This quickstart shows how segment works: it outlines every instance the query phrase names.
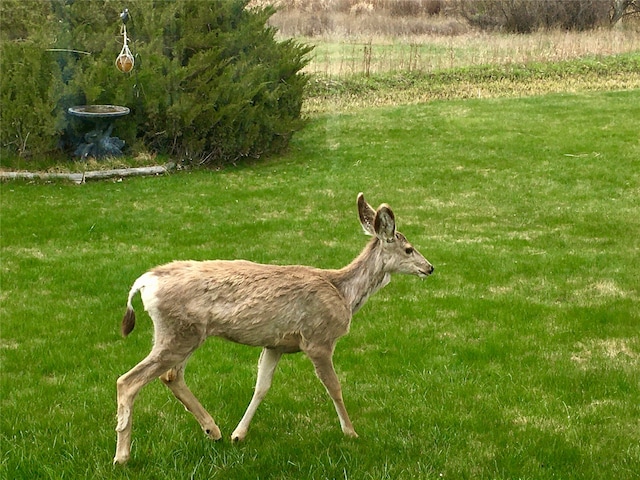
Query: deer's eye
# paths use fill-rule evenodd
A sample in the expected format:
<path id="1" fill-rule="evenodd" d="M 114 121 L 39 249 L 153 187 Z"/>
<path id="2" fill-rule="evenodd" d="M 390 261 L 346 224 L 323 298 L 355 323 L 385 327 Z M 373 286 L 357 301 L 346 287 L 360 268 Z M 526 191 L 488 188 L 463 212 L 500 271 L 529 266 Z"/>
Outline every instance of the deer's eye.
<path id="1" fill-rule="evenodd" d="M 407 255 L 411 255 L 414 251 L 415 250 L 411 247 L 407 247 L 405 250 L 405 252 Z"/>

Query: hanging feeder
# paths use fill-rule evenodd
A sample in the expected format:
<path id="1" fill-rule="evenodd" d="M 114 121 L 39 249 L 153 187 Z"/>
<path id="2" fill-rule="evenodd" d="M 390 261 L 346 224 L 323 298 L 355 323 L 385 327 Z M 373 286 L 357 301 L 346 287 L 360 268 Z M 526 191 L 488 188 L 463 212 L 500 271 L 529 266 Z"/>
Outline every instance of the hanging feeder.
<path id="1" fill-rule="evenodd" d="M 126 28 L 126 23 L 129 17 L 128 9 L 126 9 L 119 15 L 122 20 L 123 24 L 121 28 L 121 34 L 123 37 L 123 45 L 122 49 L 120 53 L 116 59 L 115 63 L 118 70 L 123 73 L 129 73 L 133 69 L 135 61 L 133 56 L 128 46 L 128 38 Z"/>

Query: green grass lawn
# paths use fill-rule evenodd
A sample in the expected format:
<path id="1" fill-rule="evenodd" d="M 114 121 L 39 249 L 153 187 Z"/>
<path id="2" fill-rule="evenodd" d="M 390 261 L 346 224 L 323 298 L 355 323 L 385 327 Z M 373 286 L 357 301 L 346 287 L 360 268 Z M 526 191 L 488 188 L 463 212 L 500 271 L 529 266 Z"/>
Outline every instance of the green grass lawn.
<path id="1" fill-rule="evenodd" d="M 9 183 L 1 184 L 1 462 L 0 479 L 118 478 L 448 479 L 634 479 L 640 471 L 640 144 L 640 90 L 512 99 L 464 100 L 375 109 L 317 117 L 295 138 L 288 155 L 219 172 L 204 171 L 81 185 Z M 175 259 L 245 258 L 268 263 L 301 263 L 334 269 L 348 263 L 366 243 L 357 219 L 355 199 L 360 190 L 374 206 L 387 201 L 394 209 L 399 228 L 437 268 L 427 281 L 398 276 L 355 316 L 350 334 L 339 342 L 334 359 L 349 411 L 360 439 L 343 439 L 332 404 L 307 359 L 299 355 L 284 358 L 245 442 L 235 446 L 227 440 L 251 398 L 259 350 L 211 339 L 194 355 L 187 370 L 187 382 L 223 430 L 224 442 L 210 443 L 194 420 L 158 381 L 145 388 L 136 401 L 131 462 L 124 467 L 111 466 L 115 445 L 115 380 L 149 352 L 152 328 L 137 299 L 138 327 L 125 341 L 118 332 L 130 285 L 146 268 Z"/>

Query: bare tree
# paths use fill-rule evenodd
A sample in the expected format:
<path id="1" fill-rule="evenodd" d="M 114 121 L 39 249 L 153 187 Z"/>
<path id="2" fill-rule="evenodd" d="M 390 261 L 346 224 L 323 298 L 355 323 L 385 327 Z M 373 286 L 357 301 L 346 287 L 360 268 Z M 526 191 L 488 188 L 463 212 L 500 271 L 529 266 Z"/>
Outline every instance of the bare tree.
<path id="1" fill-rule="evenodd" d="M 611 13 L 611 25 L 614 25 L 618 22 L 624 17 L 630 15 L 636 14 L 640 14 L 640 0 L 612 0 Z"/>

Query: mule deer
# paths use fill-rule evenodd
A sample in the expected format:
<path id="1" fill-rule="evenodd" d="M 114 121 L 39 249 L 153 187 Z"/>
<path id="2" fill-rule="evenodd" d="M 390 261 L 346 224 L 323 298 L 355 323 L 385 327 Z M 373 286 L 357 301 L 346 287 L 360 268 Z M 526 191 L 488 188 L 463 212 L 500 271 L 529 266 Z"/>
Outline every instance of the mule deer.
<path id="1" fill-rule="evenodd" d="M 256 410 L 269 389 L 276 366 L 282 354 L 302 351 L 309 357 L 334 404 L 344 435 L 357 437 L 344 405 L 340 384 L 332 363 L 332 357 L 337 340 L 348 332 L 352 315 L 363 305 L 369 296 L 388 283 L 392 273 L 412 274 L 424 278 L 433 272 L 433 267 L 396 229 L 394 214 L 386 203 L 374 210 L 359 193 L 357 200 L 360 221 L 365 232 L 374 237 L 355 260 L 340 270 L 325 270 L 304 266 L 285 266 L 265 265 L 244 261 L 176 261 L 150 270 L 135 281 L 129 293 L 126 312 L 122 322 L 122 335 L 127 336 L 136 324 L 131 298 L 139 291 L 145 308 L 154 323 L 154 345 L 148 356 L 117 381 L 117 444 L 114 463 L 125 463 L 130 455 L 133 402 L 139 391 L 157 376 L 195 417 L 206 434 L 215 441 L 222 437 L 218 426 L 185 384 L 184 369 L 191 354 L 210 336 L 217 336 L 246 345 L 263 347 L 259 360 L 255 391 L 244 415 L 231 437 L 234 442 L 244 439 Z"/>

